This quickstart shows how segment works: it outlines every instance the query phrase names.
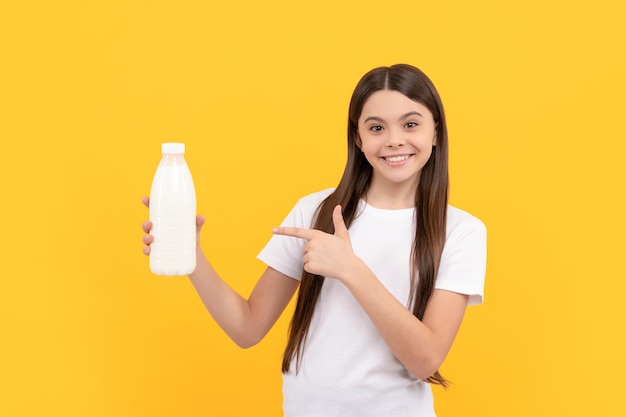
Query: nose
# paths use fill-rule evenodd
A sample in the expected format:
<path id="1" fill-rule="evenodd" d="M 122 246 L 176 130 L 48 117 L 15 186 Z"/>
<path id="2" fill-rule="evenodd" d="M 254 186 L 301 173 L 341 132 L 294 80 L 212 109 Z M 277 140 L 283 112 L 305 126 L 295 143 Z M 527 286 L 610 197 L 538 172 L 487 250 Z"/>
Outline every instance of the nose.
<path id="1" fill-rule="evenodd" d="M 386 147 L 397 147 L 404 146 L 406 142 L 402 134 L 402 132 L 394 131 L 396 130 L 390 130 L 387 139 Z"/>

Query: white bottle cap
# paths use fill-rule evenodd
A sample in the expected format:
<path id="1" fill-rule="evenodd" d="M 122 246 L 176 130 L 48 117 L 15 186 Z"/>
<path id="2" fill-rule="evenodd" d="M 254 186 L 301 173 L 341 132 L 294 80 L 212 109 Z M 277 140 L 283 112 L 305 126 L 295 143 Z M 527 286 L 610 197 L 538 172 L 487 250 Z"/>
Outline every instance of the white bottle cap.
<path id="1" fill-rule="evenodd" d="M 183 154 L 185 151 L 185 144 L 183 143 L 163 143 L 162 146 L 162 153 L 173 154 Z"/>

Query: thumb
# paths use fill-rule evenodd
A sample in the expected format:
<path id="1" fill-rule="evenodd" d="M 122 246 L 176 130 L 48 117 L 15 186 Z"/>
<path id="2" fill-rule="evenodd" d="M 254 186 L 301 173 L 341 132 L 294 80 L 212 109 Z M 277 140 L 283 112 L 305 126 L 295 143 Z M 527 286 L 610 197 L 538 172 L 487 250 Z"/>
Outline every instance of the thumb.
<path id="1" fill-rule="evenodd" d="M 201 229 L 205 222 L 205 217 L 202 215 L 197 215 L 196 218 L 196 226 L 198 233 Z"/>
<path id="2" fill-rule="evenodd" d="M 341 207 L 342 206 L 338 205 L 334 208 L 333 215 L 334 235 L 341 238 L 348 239 L 349 241 L 349 233 L 344 221 L 342 213 Z"/>
<path id="3" fill-rule="evenodd" d="M 200 233 L 205 222 L 205 217 L 201 215 L 197 215 L 196 218 L 196 245 L 200 245 Z"/>

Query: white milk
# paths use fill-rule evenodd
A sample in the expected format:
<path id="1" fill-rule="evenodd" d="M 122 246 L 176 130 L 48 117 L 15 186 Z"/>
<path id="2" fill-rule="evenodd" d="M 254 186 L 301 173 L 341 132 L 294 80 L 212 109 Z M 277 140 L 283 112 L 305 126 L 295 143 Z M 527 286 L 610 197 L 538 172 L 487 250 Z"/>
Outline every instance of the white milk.
<path id="1" fill-rule="evenodd" d="M 150 233 L 154 238 L 151 245 L 150 260 L 150 268 L 153 274 L 171 276 L 182 276 L 193 272 L 196 265 L 196 198 L 193 180 L 188 166 L 184 158 L 185 145 L 181 143 L 162 143 L 162 157 L 153 180 L 150 196 L 150 220 L 153 225 Z"/>

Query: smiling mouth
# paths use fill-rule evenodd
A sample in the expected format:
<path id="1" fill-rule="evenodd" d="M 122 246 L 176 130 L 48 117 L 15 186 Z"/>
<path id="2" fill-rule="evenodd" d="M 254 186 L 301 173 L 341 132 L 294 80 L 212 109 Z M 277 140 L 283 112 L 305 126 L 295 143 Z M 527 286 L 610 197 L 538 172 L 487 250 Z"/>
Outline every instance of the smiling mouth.
<path id="1" fill-rule="evenodd" d="M 412 155 L 402 155 L 398 156 L 395 156 L 383 157 L 383 159 L 390 163 L 400 163 L 406 161 Z"/>

